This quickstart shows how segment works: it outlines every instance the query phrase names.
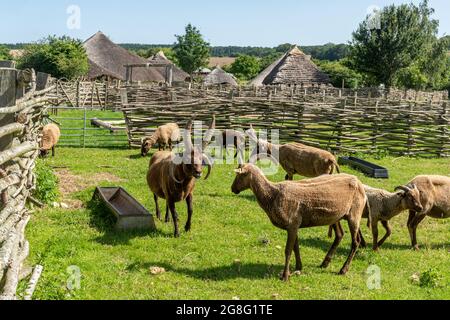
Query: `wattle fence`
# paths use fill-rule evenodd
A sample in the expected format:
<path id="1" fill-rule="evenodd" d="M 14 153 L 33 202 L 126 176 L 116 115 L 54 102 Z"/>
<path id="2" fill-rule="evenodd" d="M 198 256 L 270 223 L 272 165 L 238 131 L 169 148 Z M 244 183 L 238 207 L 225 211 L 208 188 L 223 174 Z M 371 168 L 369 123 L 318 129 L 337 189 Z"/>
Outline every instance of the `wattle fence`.
<path id="1" fill-rule="evenodd" d="M 25 229 L 30 218 L 29 211 L 26 206 L 26 202 L 39 203 L 31 197 L 36 185 L 34 170 L 39 152 L 39 135 L 42 129 L 42 122 L 46 108 L 49 103 L 48 95 L 55 87 L 49 87 L 40 91 L 36 91 L 36 76 L 33 70 L 0 69 L 0 191 L 1 195 L 0 204 L 0 299 L 16 299 L 16 290 L 20 279 L 30 274 L 31 270 L 27 270 L 24 266 L 24 262 L 29 253 L 29 244 L 25 237 Z"/>
<path id="2" fill-rule="evenodd" d="M 279 131 L 281 141 L 286 142 L 296 141 L 330 150 L 336 153 L 374 153 L 385 152 L 395 155 L 429 157 L 450 157 L 450 113 L 448 102 L 441 97 L 424 101 L 365 97 L 356 94 L 350 97 L 344 97 L 341 93 L 337 95 L 326 94 L 318 87 L 316 93 L 298 96 L 294 94 L 290 96 L 284 91 L 276 93 L 267 91 L 266 94 L 256 92 L 253 96 L 232 90 L 212 90 L 134 86 L 127 88 L 127 94 L 122 99 L 122 108 L 128 128 L 129 143 L 131 147 L 140 147 L 142 137 L 150 134 L 157 127 L 168 122 L 176 122 L 183 127 L 190 118 L 208 122 L 213 114 L 217 115 L 217 129 L 248 129 L 250 123 L 257 128 L 268 130 L 275 129 Z"/>

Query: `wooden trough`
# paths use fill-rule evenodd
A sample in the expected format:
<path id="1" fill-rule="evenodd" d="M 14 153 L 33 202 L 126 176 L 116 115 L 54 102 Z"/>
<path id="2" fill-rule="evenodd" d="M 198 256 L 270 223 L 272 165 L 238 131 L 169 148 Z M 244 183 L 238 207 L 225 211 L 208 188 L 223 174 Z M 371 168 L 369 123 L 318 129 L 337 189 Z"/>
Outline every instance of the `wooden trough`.
<path id="1" fill-rule="evenodd" d="M 342 157 L 338 159 L 340 165 L 348 165 L 360 171 L 373 178 L 380 179 L 389 179 L 389 171 L 385 168 L 369 162 L 355 157 Z"/>
<path id="2" fill-rule="evenodd" d="M 95 192 L 94 197 L 102 201 L 111 212 L 117 218 L 116 226 L 116 230 L 121 231 L 141 229 L 148 230 L 155 230 L 156 228 L 153 217 L 141 204 L 122 188 L 118 187 L 112 187 L 106 188 L 98 187 Z"/>

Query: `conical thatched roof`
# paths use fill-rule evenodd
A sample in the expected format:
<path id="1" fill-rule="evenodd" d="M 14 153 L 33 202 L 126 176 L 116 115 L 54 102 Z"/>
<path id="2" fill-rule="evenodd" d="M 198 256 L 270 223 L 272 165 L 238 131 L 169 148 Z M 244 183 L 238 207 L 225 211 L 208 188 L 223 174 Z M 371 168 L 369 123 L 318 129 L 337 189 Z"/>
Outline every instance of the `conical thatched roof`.
<path id="1" fill-rule="evenodd" d="M 204 78 L 203 83 L 207 86 L 221 85 L 225 85 L 238 86 L 238 84 L 234 76 L 226 72 L 218 66 L 213 70 L 213 71 Z"/>
<path id="2" fill-rule="evenodd" d="M 101 32 L 97 32 L 97 33 L 87 40 L 86 40 L 84 44 L 88 57 L 90 68 L 88 75 L 89 79 L 94 79 L 104 76 L 108 76 L 117 79 L 126 80 L 126 69 L 123 65 L 134 64 L 144 64 L 148 63 L 145 59 L 131 53 L 127 50 L 115 44 Z M 162 73 L 157 70 L 150 68 L 135 68 L 133 71 L 133 81 L 152 82 L 164 82 L 165 78 Z"/>
<path id="3" fill-rule="evenodd" d="M 172 64 L 173 66 L 173 81 L 180 82 L 186 81 L 190 81 L 190 77 L 188 73 L 184 72 L 184 71 L 173 64 L 165 55 L 163 51 L 159 51 L 158 53 L 153 56 L 149 58 L 147 62 L 151 64 L 162 64 L 167 65 Z M 165 69 L 164 71 L 162 67 L 157 69 L 161 69 L 162 74 L 165 74 Z"/>
<path id="4" fill-rule="evenodd" d="M 331 79 L 324 73 L 311 61 L 311 57 L 306 55 L 296 46 L 295 46 L 278 60 L 268 67 L 249 84 L 256 86 L 271 85 L 303 85 L 305 86 L 321 84 L 329 84 Z"/>

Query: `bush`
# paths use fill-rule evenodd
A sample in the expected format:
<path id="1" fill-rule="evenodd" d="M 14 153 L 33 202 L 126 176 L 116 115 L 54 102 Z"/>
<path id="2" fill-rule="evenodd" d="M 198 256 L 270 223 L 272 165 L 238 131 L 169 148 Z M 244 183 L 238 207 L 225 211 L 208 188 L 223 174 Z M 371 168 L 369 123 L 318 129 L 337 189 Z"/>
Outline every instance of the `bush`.
<path id="1" fill-rule="evenodd" d="M 334 87 L 342 87 L 343 81 L 346 88 L 351 88 L 353 89 L 364 85 L 364 79 L 362 75 L 347 66 L 341 61 L 315 61 L 318 65 L 320 69 L 324 72 L 329 75 L 329 76 Z"/>
<path id="2" fill-rule="evenodd" d="M 85 50 L 81 41 L 65 37 L 58 38 L 56 37 L 49 37 L 37 43 L 27 46 L 24 55 L 18 60 L 18 65 L 19 69 L 32 68 L 38 71 L 47 73 L 57 78 L 62 78 L 73 79 L 87 74 L 89 68 L 87 55 Z"/>
<path id="3" fill-rule="evenodd" d="M 240 55 L 231 66 L 229 70 L 234 75 L 241 80 L 251 80 L 259 74 L 261 68 L 259 60 L 255 57 L 246 55 Z"/>
<path id="4" fill-rule="evenodd" d="M 9 54 L 9 49 L 7 47 L 3 46 L 0 45 L 0 60 L 11 60 L 11 56 Z"/>
<path id="5" fill-rule="evenodd" d="M 38 161 L 35 172 L 36 174 L 36 181 L 37 185 L 35 190 L 34 195 L 37 199 L 45 204 L 50 204 L 58 200 L 59 195 L 58 190 L 58 179 L 51 168 L 48 165 L 41 161 Z"/>

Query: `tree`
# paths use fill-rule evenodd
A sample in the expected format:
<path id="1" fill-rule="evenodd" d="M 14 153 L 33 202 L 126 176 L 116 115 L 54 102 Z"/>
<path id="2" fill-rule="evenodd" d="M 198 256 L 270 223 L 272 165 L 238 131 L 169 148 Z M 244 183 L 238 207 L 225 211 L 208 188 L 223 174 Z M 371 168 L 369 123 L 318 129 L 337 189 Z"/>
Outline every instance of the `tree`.
<path id="1" fill-rule="evenodd" d="M 69 38 L 69 37 L 59 37 L 51 36 L 37 43 L 26 46 L 24 55 L 19 60 L 19 68 L 33 68 L 37 71 L 48 73 L 57 78 L 63 78 L 72 79 L 86 74 L 89 68 L 87 55 L 81 41 Z"/>
<path id="2" fill-rule="evenodd" d="M 0 46 L 0 60 L 11 60 L 12 57 L 11 57 L 9 53 L 9 49 L 8 48 L 4 46 Z"/>
<path id="3" fill-rule="evenodd" d="M 176 35 L 177 41 L 173 49 L 175 56 L 177 59 L 181 68 L 192 76 L 193 73 L 200 68 L 208 65 L 208 61 L 210 56 L 210 50 L 209 43 L 204 40 L 203 37 L 198 29 L 190 24 L 187 24 L 185 31 L 185 35 Z"/>
<path id="4" fill-rule="evenodd" d="M 251 80 L 259 74 L 261 68 L 259 60 L 255 57 L 246 55 L 239 55 L 238 57 L 228 70 L 241 80 Z"/>
<path id="5" fill-rule="evenodd" d="M 345 65 L 345 61 L 326 61 L 314 60 L 314 61 L 322 71 L 329 75 L 329 76 L 334 87 L 342 87 L 343 83 L 346 88 L 350 88 L 355 89 L 364 85 L 364 78 L 362 75 Z"/>
<path id="6" fill-rule="evenodd" d="M 360 24 L 358 28 L 353 34 L 353 39 L 351 43 L 351 57 L 358 71 L 366 73 L 373 77 L 380 83 L 390 86 L 394 83 L 396 77 L 401 69 L 407 68 L 414 64 L 419 59 L 427 54 L 437 38 L 439 22 L 430 18 L 435 11 L 428 6 L 428 1 L 424 0 L 418 7 L 413 4 L 396 6 L 392 5 L 384 8 L 374 16 L 368 16 L 365 21 Z"/>

